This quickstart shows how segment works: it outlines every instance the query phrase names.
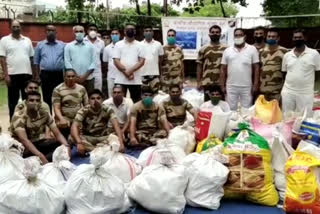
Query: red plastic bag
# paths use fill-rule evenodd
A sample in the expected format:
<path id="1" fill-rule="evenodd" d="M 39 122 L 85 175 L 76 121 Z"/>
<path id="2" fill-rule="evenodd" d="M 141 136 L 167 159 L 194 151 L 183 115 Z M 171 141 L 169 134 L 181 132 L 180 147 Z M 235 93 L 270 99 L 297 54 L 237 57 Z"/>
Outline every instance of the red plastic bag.
<path id="1" fill-rule="evenodd" d="M 196 138 L 197 142 L 199 142 L 208 137 L 209 130 L 211 121 L 212 113 L 213 112 L 206 112 L 200 111 L 198 114 L 196 122 L 195 129 Z"/>

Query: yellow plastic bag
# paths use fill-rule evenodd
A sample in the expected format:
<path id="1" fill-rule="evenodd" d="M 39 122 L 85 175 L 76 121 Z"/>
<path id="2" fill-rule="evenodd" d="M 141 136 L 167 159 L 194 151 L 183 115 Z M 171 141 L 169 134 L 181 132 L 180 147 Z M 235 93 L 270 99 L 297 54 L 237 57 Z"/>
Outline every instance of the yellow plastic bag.
<path id="1" fill-rule="evenodd" d="M 289 213 L 296 214 L 306 213 L 315 214 L 320 214 L 320 208 L 319 185 L 317 181 L 317 177 L 315 171 L 320 165 L 320 161 L 311 155 L 300 151 L 295 151 L 290 157 L 287 161 L 285 165 L 286 185 L 286 190 L 284 204 L 284 210 Z"/>
<path id="2" fill-rule="evenodd" d="M 273 183 L 273 175 L 271 161 L 271 151 L 268 143 L 265 139 L 248 128 L 247 124 L 240 123 L 239 126 L 240 131 L 237 132 L 230 137 L 226 139 L 223 145 L 225 154 L 229 156 L 229 162 L 228 167 L 230 171 L 228 179 L 224 187 L 226 198 L 244 198 L 253 202 L 256 203 L 269 206 L 275 206 L 278 202 L 279 199 L 278 194 Z"/>
<path id="3" fill-rule="evenodd" d="M 200 153 L 208 149 L 222 144 L 221 140 L 217 138 L 213 135 L 210 135 L 209 137 L 201 141 L 197 144 L 196 152 L 199 153 Z"/>
<path id="4" fill-rule="evenodd" d="M 261 120 L 265 123 L 268 124 L 272 124 L 277 123 L 282 121 L 282 113 L 280 109 L 278 101 L 276 100 L 269 101 L 265 100 L 265 99 L 264 95 L 260 95 L 256 101 L 255 106 L 255 117 Z"/>

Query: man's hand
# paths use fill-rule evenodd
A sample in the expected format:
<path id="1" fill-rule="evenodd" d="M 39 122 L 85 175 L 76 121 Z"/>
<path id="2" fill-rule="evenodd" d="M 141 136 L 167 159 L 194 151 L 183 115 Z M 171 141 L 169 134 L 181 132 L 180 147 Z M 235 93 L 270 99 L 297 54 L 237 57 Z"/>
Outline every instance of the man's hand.
<path id="1" fill-rule="evenodd" d="M 9 75 L 5 75 L 4 77 L 5 83 L 6 81 L 7 86 L 10 86 L 11 82 L 11 79 Z"/>
<path id="2" fill-rule="evenodd" d="M 175 127 L 169 122 L 168 121 L 169 128 L 172 129 Z"/>
<path id="3" fill-rule="evenodd" d="M 131 138 L 130 141 L 130 145 L 135 146 L 139 145 L 139 144 L 136 138 L 134 137 L 135 138 Z"/>
<path id="4" fill-rule="evenodd" d="M 38 82 L 41 82 L 39 74 L 34 74 L 32 78 L 34 80 Z"/>
<path id="5" fill-rule="evenodd" d="M 119 152 L 124 153 L 125 149 L 125 147 L 123 143 L 120 143 L 120 145 Z"/>
<path id="6" fill-rule="evenodd" d="M 49 162 L 45 156 L 41 153 L 37 156 L 40 158 L 42 166 L 43 165 L 44 165 L 48 163 L 49 163 Z"/>
<path id="7" fill-rule="evenodd" d="M 70 122 L 64 118 L 60 118 L 62 119 L 58 121 L 58 127 L 61 128 L 68 128 L 70 126 Z"/>
<path id="8" fill-rule="evenodd" d="M 77 144 L 77 149 L 78 155 L 83 156 L 84 156 L 86 151 L 84 146 L 81 142 L 80 144 Z"/>
<path id="9" fill-rule="evenodd" d="M 81 84 L 85 82 L 87 78 L 86 75 L 82 75 L 78 77 L 77 80 L 78 83 Z"/>

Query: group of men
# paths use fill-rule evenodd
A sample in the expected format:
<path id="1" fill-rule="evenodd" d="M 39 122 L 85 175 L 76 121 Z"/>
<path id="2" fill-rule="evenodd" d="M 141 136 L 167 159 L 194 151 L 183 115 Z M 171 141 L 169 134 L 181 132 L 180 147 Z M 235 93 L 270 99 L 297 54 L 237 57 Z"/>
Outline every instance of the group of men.
<path id="1" fill-rule="evenodd" d="M 124 38 L 120 41 L 121 35 L 118 29 L 111 30 L 111 43 L 107 44 L 99 38 L 96 25 L 89 25 L 86 36 L 83 26 L 75 26 L 73 29 L 75 40 L 66 44 L 56 39 L 57 34 L 55 26 L 50 25 L 46 27 L 47 38 L 38 43 L 34 51 L 31 40 L 20 33 L 21 27 L 19 22 L 13 21 L 11 27 L 12 33 L 0 40 L 0 58 L 5 80 L 8 87 L 8 102 L 11 122 L 10 129 L 13 136 L 25 145 L 25 156 L 36 155 L 45 163 L 49 160 L 54 149 L 61 144 L 68 146 L 76 145 L 79 154 L 84 155 L 95 147 L 108 143 L 108 137 L 112 132 L 118 136 L 122 152 L 125 147 L 145 147 L 156 143 L 157 139 L 166 137 L 171 129 L 184 123 L 188 111 L 196 120 L 197 112 L 188 101 L 181 98 L 182 89 L 184 81 L 184 58 L 182 50 L 176 43 L 176 30 L 170 29 L 167 33 L 167 45 L 163 46 L 153 38 L 152 26 L 144 27 L 144 40 L 140 42 L 135 39 L 136 30 L 134 25 L 127 25 L 124 30 Z M 264 94 L 267 100 L 276 99 L 281 100 L 284 111 L 300 111 L 306 108 L 310 113 L 312 109 L 315 73 L 320 67 L 320 56 L 317 51 L 307 47 L 305 43 L 305 35 L 303 30 L 296 30 L 293 35 L 294 49 L 290 51 L 278 45 L 280 38 L 277 30 L 269 29 L 265 37 L 265 29 L 260 27 L 254 30 L 255 45 L 247 45 L 245 31 L 239 28 L 234 30 L 234 45 L 229 47 L 220 43 L 221 28 L 215 24 L 209 30 L 210 43 L 199 50 L 197 61 L 197 86 L 206 93 L 203 108 L 210 108 L 219 105 L 224 111 L 237 110 L 239 101 L 241 106 L 247 108 L 251 106 L 255 97 L 260 94 Z M 160 104 L 154 103 L 153 98 L 160 89 L 171 96 Z M 39 92 L 40 80 L 43 97 L 43 102 Z M 18 103 L 20 92 L 23 101 Z M 125 95 L 130 90 L 130 99 Z M 221 101 L 225 95 L 227 102 Z M 103 97 L 110 97 L 106 101 Z"/>

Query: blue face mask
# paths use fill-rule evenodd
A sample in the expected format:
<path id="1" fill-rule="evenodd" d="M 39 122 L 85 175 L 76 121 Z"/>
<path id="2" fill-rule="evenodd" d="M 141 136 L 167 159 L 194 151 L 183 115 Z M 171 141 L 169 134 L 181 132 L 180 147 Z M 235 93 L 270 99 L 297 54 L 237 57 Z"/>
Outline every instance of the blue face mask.
<path id="1" fill-rule="evenodd" d="M 120 40 L 120 36 L 118 35 L 111 35 L 112 42 L 116 43 L 117 42 Z"/>
<path id="2" fill-rule="evenodd" d="M 81 42 L 83 41 L 84 37 L 84 33 L 79 33 L 81 32 L 75 34 L 76 38 L 75 37 L 76 41 Z"/>
<path id="3" fill-rule="evenodd" d="M 277 44 L 277 40 L 272 39 L 268 39 L 267 41 L 266 39 L 266 43 L 269 45 L 276 45 Z"/>

